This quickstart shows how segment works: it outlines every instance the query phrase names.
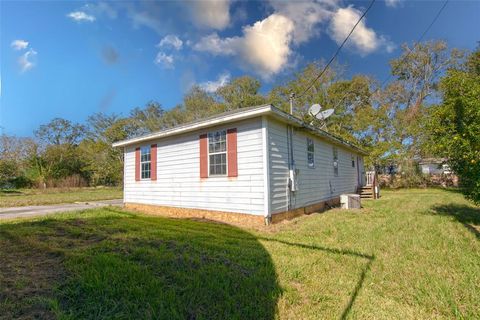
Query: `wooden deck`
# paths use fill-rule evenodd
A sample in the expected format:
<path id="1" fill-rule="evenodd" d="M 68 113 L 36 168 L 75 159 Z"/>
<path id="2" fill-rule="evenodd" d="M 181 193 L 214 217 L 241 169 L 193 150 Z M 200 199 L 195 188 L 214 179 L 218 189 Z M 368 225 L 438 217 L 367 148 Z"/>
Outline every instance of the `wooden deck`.
<path id="1" fill-rule="evenodd" d="M 362 199 L 378 199 L 379 197 L 379 190 L 378 179 L 377 175 L 375 171 L 367 171 L 366 174 L 365 185 L 363 186 L 358 187 L 357 193 L 361 196 Z"/>

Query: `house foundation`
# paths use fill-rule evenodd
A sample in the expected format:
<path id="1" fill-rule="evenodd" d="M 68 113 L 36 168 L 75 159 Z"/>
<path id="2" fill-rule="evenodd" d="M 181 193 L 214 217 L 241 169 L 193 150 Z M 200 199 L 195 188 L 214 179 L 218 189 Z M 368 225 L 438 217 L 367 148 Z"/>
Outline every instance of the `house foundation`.
<path id="1" fill-rule="evenodd" d="M 264 216 L 241 213 L 206 210 L 200 209 L 160 206 L 147 204 L 131 203 L 125 203 L 124 206 L 126 209 L 159 216 L 174 218 L 206 219 L 226 223 L 248 225 L 261 225 L 266 223 Z M 340 202 L 340 197 L 336 197 L 328 200 L 319 202 L 305 207 L 274 214 L 271 217 L 271 223 L 278 223 L 284 220 L 290 220 L 303 215 L 307 215 L 316 212 L 322 212 L 333 207 L 339 206 Z"/>

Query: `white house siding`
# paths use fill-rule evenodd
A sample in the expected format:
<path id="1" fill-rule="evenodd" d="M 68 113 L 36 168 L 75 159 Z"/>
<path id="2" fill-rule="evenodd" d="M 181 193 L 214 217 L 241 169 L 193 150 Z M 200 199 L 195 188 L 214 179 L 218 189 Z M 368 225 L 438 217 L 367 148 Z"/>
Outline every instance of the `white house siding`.
<path id="1" fill-rule="evenodd" d="M 299 129 L 295 129 L 293 135 L 293 143 L 295 166 L 298 171 L 298 191 L 292 194 L 292 209 L 299 208 L 333 198 L 345 193 L 355 192 L 358 184 L 357 167 L 357 154 L 340 146 L 336 146 L 338 153 L 338 176 L 334 177 L 333 160 L 333 145 L 326 141 Z M 269 118 L 268 125 L 270 188 L 271 209 L 272 213 L 282 212 L 288 210 L 288 199 L 289 195 L 288 182 L 289 175 L 288 166 L 287 125 Z M 315 168 L 309 168 L 307 162 L 307 136 L 314 140 L 315 157 Z M 355 160 L 355 168 L 352 167 L 352 155 Z"/>
<path id="2" fill-rule="evenodd" d="M 285 211 L 288 210 L 288 159 L 287 136 L 287 128 L 285 124 L 269 119 L 268 118 L 267 125 L 269 152 L 270 197 L 270 209 L 272 213 Z"/>
<path id="3" fill-rule="evenodd" d="M 424 174 L 431 175 L 442 174 L 443 172 L 442 164 L 430 163 L 425 163 L 420 165 L 422 173 Z"/>
<path id="4" fill-rule="evenodd" d="M 126 147 L 125 160 L 125 180 L 124 201 L 128 203 L 135 203 L 210 210 L 264 215 L 264 182 L 262 132 L 262 121 L 261 117 L 225 125 L 206 130 L 197 131 L 176 136 L 168 137 L 146 143 L 145 145 L 157 144 L 157 181 L 135 181 L 135 148 L 141 145 L 134 145 Z M 237 128 L 237 143 L 238 177 L 233 178 L 223 177 L 211 177 L 204 179 L 200 179 L 200 172 L 199 135 L 210 131 L 230 128 Z"/>

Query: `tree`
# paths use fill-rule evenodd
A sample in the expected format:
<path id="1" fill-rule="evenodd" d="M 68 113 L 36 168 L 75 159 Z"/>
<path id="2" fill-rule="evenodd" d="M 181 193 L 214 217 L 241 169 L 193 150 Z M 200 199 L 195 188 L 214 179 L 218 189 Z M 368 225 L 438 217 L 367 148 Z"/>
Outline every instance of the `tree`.
<path id="1" fill-rule="evenodd" d="M 155 101 L 151 101 L 143 108 L 135 107 L 130 113 L 130 117 L 132 128 L 136 135 L 140 135 L 158 131 L 164 128 L 163 124 L 162 119 L 165 113 L 160 103 Z"/>
<path id="2" fill-rule="evenodd" d="M 425 126 L 430 134 L 429 146 L 432 151 L 439 156 L 446 157 L 450 166 L 459 177 L 461 188 L 466 197 L 480 205 L 480 47 L 470 55 L 463 67 L 450 69 L 447 74 L 441 81 L 441 90 L 443 94 L 443 103 L 431 109 L 431 119 Z"/>
<path id="3" fill-rule="evenodd" d="M 24 138 L 4 135 L 0 135 L 0 185 L 12 185 L 16 187 L 28 187 L 33 182 L 27 177 L 28 169 L 27 160 L 31 149 L 35 142 L 30 138 Z"/>
<path id="4" fill-rule="evenodd" d="M 185 109 L 182 105 L 178 105 L 168 111 L 164 114 L 163 121 L 165 127 L 170 128 L 181 124 L 187 122 L 188 117 L 185 111 Z"/>
<path id="5" fill-rule="evenodd" d="M 34 133 L 39 140 L 44 143 L 56 145 L 67 144 L 71 145 L 78 144 L 85 135 L 85 127 L 79 124 L 75 124 L 68 120 L 60 118 L 55 118 L 47 124 L 41 125 Z"/>
<path id="6" fill-rule="evenodd" d="M 419 158 L 427 156 L 422 148 L 423 141 L 422 126 L 428 113 L 428 108 L 439 101 L 438 90 L 438 84 L 441 77 L 448 69 L 454 68 L 460 64 L 464 56 L 464 52 L 456 49 L 450 50 L 444 41 L 430 41 L 416 44 L 411 47 L 405 44 L 401 47 L 403 51 L 399 58 L 391 60 L 391 73 L 397 79 L 386 88 L 388 96 L 397 97 L 395 102 L 390 111 L 390 115 L 394 122 L 393 126 L 397 139 L 400 143 L 400 147 L 397 151 L 403 158 L 407 159 Z"/>
<path id="7" fill-rule="evenodd" d="M 79 144 L 80 153 L 85 165 L 82 169 L 83 174 L 88 176 L 92 185 L 117 185 L 121 183 L 123 179 L 123 153 L 121 149 L 112 147 L 112 143 L 131 137 L 136 133 L 136 127 L 129 118 L 122 118 L 114 114 L 108 115 L 101 113 L 96 113 L 88 118 L 87 122 L 88 126 L 87 137 Z"/>
<path id="8" fill-rule="evenodd" d="M 284 111 L 289 112 L 290 107 L 289 102 L 289 97 L 292 92 L 298 94 L 295 100 L 294 115 L 308 122 L 309 118 L 308 110 L 311 105 L 317 102 L 325 108 L 332 108 L 333 104 L 328 97 L 328 87 L 337 80 L 339 67 L 335 66 L 328 69 L 321 78 L 314 82 L 313 87 L 304 93 L 307 88 L 323 69 L 324 64 L 318 61 L 309 64 L 300 72 L 296 73 L 291 80 L 285 84 L 274 87 L 268 95 L 268 101 Z"/>
<path id="9" fill-rule="evenodd" d="M 183 99 L 183 110 L 185 114 L 181 119 L 182 121 L 188 122 L 201 119 L 223 111 L 221 105 L 208 93 L 199 86 L 193 86 L 186 94 Z"/>
<path id="10" fill-rule="evenodd" d="M 366 76 L 356 75 L 350 80 L 344 80 L 333 82 L 327 89 L 325 95 L 327 103 L 322 109 L 334 108 L 335 112 L 327 121 L 327 130 L 332 133 L 352 142 L 357 142 L 362 145 L 369 146 L 368 135 L 373 124 L 372 113 L 376 110 L 373 110 L 370 102 L 371 94 L 372 80 Z"/>
<path id="11" fill-rule="evenodd" d="M 81 155 L 78 151 L 78 145 L 86 135 L 86 127 L 82 125 L 73 123 L 68 120 L 60 118 L 55 118 L 47 124 L 41 125 L 34 133 L 40 144 L 35 144 L 31 150 L 29 157 L 29 162 L 32 168 L 30 174 L 37 182 L 45 187 L 47 183 L 57 181 L 74 175 L 78 175 L 85 179 L 88 179 L 88 173 L 83 171 L 84 165 L 84 161 Z"/>
<path id="12" fill-rule="evenodd" d="M 436 93 L 439 77 L 449 68 L 456 67 L 465 54 L 457 49 L 449 50 L 446 42 L 442 41 L 427 41 L 429 42 L 417 43 L 410 48 L 406 43 L 402 47 L 402 52 L 401 56 L 391 61 L 391 72 L 402 85 L 406 95 L 405 104 L 405 108 L 410 110 L 413 115 L 418 111 L 424 101 L 431 95 Z"/>
<path id="13" fill-rule="evenodd" d="M 218 96 L 225 106 L 225 110 L 232 110 L 264 104 L 266 100 L 259 92 L 261 85 L 260 81 L 249 76 L 243 76 L 234 79 L 229 83 L 217 89 L 216 94 Z"/>

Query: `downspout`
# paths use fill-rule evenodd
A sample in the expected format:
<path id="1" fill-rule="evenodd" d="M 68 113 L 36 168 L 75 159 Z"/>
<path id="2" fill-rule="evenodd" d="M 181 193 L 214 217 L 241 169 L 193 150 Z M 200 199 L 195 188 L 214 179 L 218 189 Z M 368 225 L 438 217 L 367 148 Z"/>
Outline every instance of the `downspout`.
<path id="1" fill-rule="evenodd" d="M 288 193 L 288 197 L 287 210 L 293 210 L 293 203 L 292 198 L 293 200 L 294 194 L 296 181 L 295 165 L 293 145 L 293 128 L 291 125 L 287 125 L 287 139 L 288 161 L 289 177 L 288 183 L 288 187 L 287 191 Z M 292 93 L 290 95 L 290 113 L 293 117 L 294 98 L 296 94 Z"/>
<path id="2" fill-rule="evenodd" d="M 123 156 L 122 154 L 123 162 L 123 179 L 122 183 L 123 195 L 123 202 L 122 200 L 123 207 L 125 207 L 126 191 L 126 162 L 127 152 L 127 148 L 125 145 L 123 148 Z"/>
<path id="3" fill-rule="evenodd" d="M 271 205 L 270 182 L 270 153 L 269 146 L 270 148 L 269 140 L 268 125 L 268 121 L 265 116 L 262 116 L 262 137 L 263 151 L 264 183 L 264 217 L 265 225 L 270 225 L 272 220 L 271 213 Z"/>

